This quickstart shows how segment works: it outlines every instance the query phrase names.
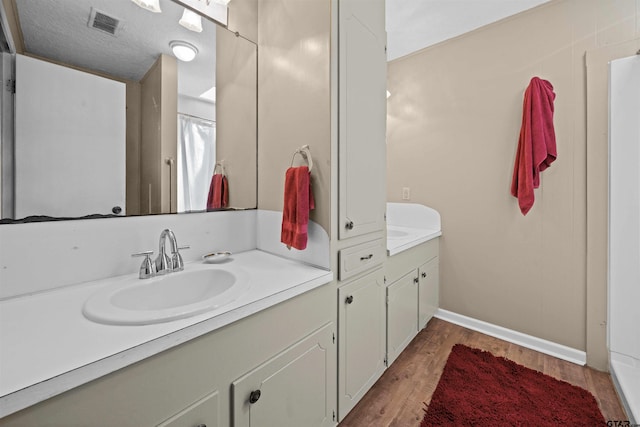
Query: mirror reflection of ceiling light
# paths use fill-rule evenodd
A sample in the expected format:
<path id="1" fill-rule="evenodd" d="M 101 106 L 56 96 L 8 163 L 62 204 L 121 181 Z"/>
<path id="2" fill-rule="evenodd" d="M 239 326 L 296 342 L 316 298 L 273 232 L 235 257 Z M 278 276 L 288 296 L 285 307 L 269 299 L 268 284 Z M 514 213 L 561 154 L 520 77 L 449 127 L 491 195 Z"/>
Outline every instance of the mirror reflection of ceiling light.
<path id="1" fill-rule="evenodd" d="M 161 9 L 159 4 L 159 0 L 132 0 L 135 4 L 144 9 L 155 13 L 160 13 Z"/>
<path id="2" fill-rule="evenodd" d="M 190 10 L 185 8 L 182 16 L 180 20 L 179 19 L 179 24 L 188 29 L 189 30 L 199 33 L 203 31 L 201 16 L 198 14 Z"/>
<path id="3" fill-rule="evenodd" d="M 171 41 L 169 44 L 172 50 L 174 55 L 180 60 L 186 62 L 192 61 L 198 53 L 198 49 L 193 45 L 189 43 L 182 41 Z"/>

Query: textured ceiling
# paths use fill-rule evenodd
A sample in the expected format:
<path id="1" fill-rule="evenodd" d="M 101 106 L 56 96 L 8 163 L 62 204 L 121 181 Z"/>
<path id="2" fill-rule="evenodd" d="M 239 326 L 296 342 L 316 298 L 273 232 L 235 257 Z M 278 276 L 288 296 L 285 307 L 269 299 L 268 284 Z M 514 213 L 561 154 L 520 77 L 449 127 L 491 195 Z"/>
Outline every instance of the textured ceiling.
<path id="1" fill-rule="evenodd" d="M 138 81 L 143 77 L 161 53 L 172 55 L 169 42 L 173 40 L 184 40 L 198 47 L 199 53 L 194 62 L 180 63 L 179 78 L 180 93 L 197 96 L 215 85 L 215 50 L 215 23 L 203 19 L 204 32 L 198 33 L 187 30 L 178 24 L 184 8 L 172 2 L 165 0 L 161 1 L 162 13 L 152 13 L 137 6 L 130 0 L 15 0 L 25 45 L 25 50 L 29 53 L 122 78 Z M 108 15 L 121 20 L 122 28 L 115 36 L 89 27 L 88 23 L 92 7 Z"/>
<path id="2" fill-rule="evenodd" d="M 386 0 L 387 54 L 388 60 L 392 60 L 499 20 L 539 5 L 550 0 Z"/>

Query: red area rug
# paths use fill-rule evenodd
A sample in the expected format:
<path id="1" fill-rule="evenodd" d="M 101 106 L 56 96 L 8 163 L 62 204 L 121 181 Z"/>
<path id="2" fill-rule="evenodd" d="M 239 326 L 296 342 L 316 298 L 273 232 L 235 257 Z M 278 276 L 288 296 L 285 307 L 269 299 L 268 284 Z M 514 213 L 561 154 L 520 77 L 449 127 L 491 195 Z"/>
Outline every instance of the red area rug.
<path id="1" fill-rule="evenodd" d="M 556 379 L 501 357 L 497 357 L 488 352 L 456 344 L 453 348 L 420 427 L 443 426 L 590 426 L 607 426 L 593 395 L 581 388 Z"/>

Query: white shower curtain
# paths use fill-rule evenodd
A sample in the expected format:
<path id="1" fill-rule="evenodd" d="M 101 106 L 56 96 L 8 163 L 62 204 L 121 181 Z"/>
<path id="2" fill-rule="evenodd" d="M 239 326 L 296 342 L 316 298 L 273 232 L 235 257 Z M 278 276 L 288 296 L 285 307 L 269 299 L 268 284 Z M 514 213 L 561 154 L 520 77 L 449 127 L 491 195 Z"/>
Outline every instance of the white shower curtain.
<path id="1" fill-rule="evenodd" d="M 216 160 L 216 145 L 215 122 L 181 114 L 178 114 L 178 162 L 177 171 L 178 177 L 177 181 L 178 191 L 178 212 L 199 211 L 205 211 L 210 183 Z"/>

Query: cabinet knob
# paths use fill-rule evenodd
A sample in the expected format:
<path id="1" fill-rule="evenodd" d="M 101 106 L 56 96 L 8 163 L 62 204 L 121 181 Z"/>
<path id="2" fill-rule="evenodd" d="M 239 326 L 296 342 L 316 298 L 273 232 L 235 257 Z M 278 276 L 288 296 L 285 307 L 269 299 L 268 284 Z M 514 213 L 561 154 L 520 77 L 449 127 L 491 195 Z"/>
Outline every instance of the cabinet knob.
<path id="1" fill-rule="evenodd" d="M 416 277 L 413 279 L 413 282 L 417 284 L 418 282 L 419 284 L 419 279 L 420 278 Z"/>
<path id="2" fill-rule="evenodd" d="M 352 295 L 350 295 L 346 297 L 345 301 L 347 304 L 351 304 L 352 303 L 354 299 Z"/>
<path id="3" fill-rule="evenodd" d="M 351 230 L 354 228 L 354 224 L 352 220 L 351 222 L 350 220 L 346 222 L 345 227 L 346 229 Z"/>
<path id="4" fill-rule="evenodd" d="M 207 427 L 206 424 L 199 424 L 194 427 Z"/>
<path id="5" fill-rule="evenodd" d="M 259 389 L 251 392 L 249 398 L 249 403 L 252 404 L 256 403 L 260 398 L 261 396 L 261 392 Z"/>
<path id="6" fill-rule="evenodd" d="M 427 273 L 426 272 L 422 272 L 421 275 L 424 279 L 425 278 L 427 277 Z"/>

